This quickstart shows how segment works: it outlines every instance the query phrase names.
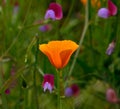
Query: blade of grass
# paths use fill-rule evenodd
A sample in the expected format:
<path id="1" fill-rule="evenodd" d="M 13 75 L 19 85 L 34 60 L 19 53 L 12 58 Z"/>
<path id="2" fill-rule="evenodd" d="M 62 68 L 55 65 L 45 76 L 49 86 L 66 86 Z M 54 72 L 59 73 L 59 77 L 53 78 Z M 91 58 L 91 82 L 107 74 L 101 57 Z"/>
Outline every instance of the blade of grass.
<path id="1" fill-rule="evenodd" d="M 79 54 L 80 50 L 80 48 L 84 40 L 86 32 L 88 28 L 89 22 L 88 23 L 89 19 L 89 13 L 88 0 L 87 1 L 87 2 L 85 10 L 85 21 L 84 28 L 82 34 L 80 38 L 79 45 L 79 47 L 75 54 L 73 61 L 68 74 L 68 77 L 71 76 L 72 73 L 76 62 L 76 60 Z"/>

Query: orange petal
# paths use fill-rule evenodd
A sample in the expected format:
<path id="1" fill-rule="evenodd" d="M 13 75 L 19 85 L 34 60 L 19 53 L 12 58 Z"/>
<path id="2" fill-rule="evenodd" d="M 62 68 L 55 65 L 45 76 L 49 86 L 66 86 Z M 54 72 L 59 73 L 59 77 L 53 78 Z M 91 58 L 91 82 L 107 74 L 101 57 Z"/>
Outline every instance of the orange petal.
<path id="1" fill-rule="evenodd" d="M 61 67 L 61 61 L 59 55 L 58 56 L 55 52 L 54 54 L 52 49 L 51 51 L 51 48 L 47 45 L 49 44 L 41 44 L 40 46 L 39 44 L 39 49 L 47 56 L 51 64 L 57 68 Z"/>
<path id="2" fill-rule="evenodd" d="M 78 45 L 74 42 L 69 40 L 65 40 L 63 41 L 51 41 L 47 44 L 43 44 L 39 46 L 39 48 L 49 59 L 52 65 L 53 65 L 58 69 L 63 68 L 68 62 L 70 58 L 70 57 L 74 51 L 78 48 Z"/>
<path id="3" fill-rule="evenodd" d="M 54 54 L 56 53 L 51 53 L 51 57 L 55 67 L 58 69 L 60 69 L 62 67 L 62 63 L 60 57 L 58 53 Z"/>
<path id="4" fill-rule="evenodd" d="M 60 54 L 60 55 L 62 62 L 62 67 L 65 67 L 69 61 L 72 54 L 72 50 L 65 50 L 67 51 L 62 51 Z"/>
<path id="5" fill-rule="evenodd" d="M 39 45 L 39 48 L 41 51 L 42 52 L 47 56 L 51 63 L 51 64 L 55 65 L 54 64 L 52 61 L 52 60 L 49 50 L 47 46 L 47 44 L 41 44 L 43 45 Z"/>
<path id="6" fill-rule="evenodd" d="M 91 0 L 91 5 L 94 7 L 98 7 L 99 8 L 101 4 L 100 1 L 101 0 Z M 87 1 L 88 0 L 79 0 L 84 4 L 82 5 L 86 5 Z"/>
<path id="7" fill-rule="evenodd" d="M 87 1 L 85 0 L 80 0 L 85 6 L 86 4 Z"/>
<path id="8" fill-rule="evenodd" d="M 73 47 L 75 48 L 67 50 L 61 52 L 60 55 L 62 62 L 62 67 L 66 66 L 69 61 L 71 56 L 73 53 L 78 47 L 78 45 L 74 46 Z"/>

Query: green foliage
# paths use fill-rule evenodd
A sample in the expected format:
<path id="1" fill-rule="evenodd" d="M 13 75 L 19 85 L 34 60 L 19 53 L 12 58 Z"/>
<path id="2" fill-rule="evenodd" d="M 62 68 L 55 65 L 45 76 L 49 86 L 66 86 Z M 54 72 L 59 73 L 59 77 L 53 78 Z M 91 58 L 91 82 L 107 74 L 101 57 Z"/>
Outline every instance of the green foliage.
<path id="1" fill-rule="evenodd" d="M 50 3 L 55 1 L 47 0 L 2 0 L 0 2 L 0 109 L 57 109 L 57 83 L 56 70 L 50 63 L 46 56 L 39 51 L 39 44 L 46 43 L 52 40 L 72 40 L 78 43 L 81 39 L 82 34 L 84 30 L 86 15 L 85 7 L 80 0 L 58 0 L 62 7 L 63 11 L 63 19 L 56 21 L 48 20 L 44 20 L 44 16 L 47 9 Z M 120 40 L 119 36 L 120 32 L 120 8 L 120 0 L 111 0 L 116 4 L 118 8 L 118 14 L 107 19 L 98 18 L 97 13 L 98 9 L 101 7 L 105 7 L 107 4 L 105 0 L 101 0 L 101 5 L 100 7 L 92 6 L 90 2 L 88 5 L 89 6 L 88 27 L 86 33 L 85 31 L 84 39 L 77 57 L 76 62 L 71 75 L 69 75 L 70 69 L 73 63 L 75 52 L 70 60 L 68 64 L 63 70 L 63 89 L 64 89 L 74 83 L 79 85 L 80 90 L 80 94 L 76 97 L 63 97 L 61 101 L 62 101 L 62 109 L 118 109 L 120 108 L 119 104 L 113 104 L 106 101 L 105 95 L 107 88 L 112 87 L 116 91 L 118 99 L 120 96 L 120 85 L 119 87 L 120 79 Z M 51 94 L 48 92 L 44 92 L 42 87 L 43 75 L 47 73 L 54 74 L 55 76 L 55 86 L 54 90 Z M 113 54 L 109 56 L 105 54 L 106 50 L 108 46 L 114 39 L 116 41 L 116 45 Z M 49 31 L 43 32 L 39 30 L 40 26 L 44 25 L 46 24 L 50 24 L 52 28 Z M 14 13 L 15 5 L 14 5 L 16 1 L 20 2 L 19 3 L 19 9 L 17 13 Z M 15 74 L 11 76 L 11 71 L 13 64 L 15 67 Z M 5 94 L 5 90 L 10 88 L 10 94 Z M 14 82 L 15 82 L 15 86 L 11 86 Z"/>

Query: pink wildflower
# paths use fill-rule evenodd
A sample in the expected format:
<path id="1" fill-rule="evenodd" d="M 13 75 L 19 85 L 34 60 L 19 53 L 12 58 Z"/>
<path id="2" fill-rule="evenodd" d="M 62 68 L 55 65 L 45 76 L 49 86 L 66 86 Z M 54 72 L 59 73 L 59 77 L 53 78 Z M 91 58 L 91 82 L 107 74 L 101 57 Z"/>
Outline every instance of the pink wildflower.
<path id="1" fill-rule="evenodd" d="M 117 103 L 119 101 L 116 94 L 115 90 L 111 88 L 109 88 L 108 90 L 107 88 L 106 95 L 106 100 L 111 103 Z"/>
<path id="2" fill-rule="evenodd" d="M 62 8 L 60 4 L 56 3 L 55 4 L 54 2 L 50 4 L 48 10 L 47 10 L 45 15 L 45 19 L 47 19 L 51 18 L 53 20 L 58 20 L 62 19 L 63 15 Z"/>
<path id="3" fill-rule="evenodd" d="M 112 16 L 116 15 L 117 13 L 117 6 L 110 0 L 108 0 L 108 5 L 109 15 Z"/>
<path id="4" fill-rule="evenodd" d="M 50 74 L 45 74 L 44 76 L 44 80 L 42 84 L 42 86 L 44 90 L 44 92 L 47 90 L 51 91 L 49 92 L 51 93 L 54 87 L 54 75 Z"/>

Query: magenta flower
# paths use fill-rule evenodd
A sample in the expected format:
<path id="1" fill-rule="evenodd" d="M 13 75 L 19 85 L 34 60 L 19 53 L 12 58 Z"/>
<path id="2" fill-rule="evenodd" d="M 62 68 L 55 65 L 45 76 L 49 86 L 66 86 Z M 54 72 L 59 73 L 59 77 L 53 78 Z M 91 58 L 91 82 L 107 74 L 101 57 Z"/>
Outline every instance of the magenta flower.
<path id="1" fill-rule="evenodd" d="M 5 94 L 8 95 L 10 94 L 10 89 L 9 88 L 5 90 Z"/>
<path id="2" fill-rule="evenodd" d="M 50 4 L 48 10 L 47 10 L 45 15 L 45 19 L 47 19 L 51 18 L 53 20 L 58 20 L 62 19 L 63 15 L 62 8 L 60 4 L 56 3 L 55 4 L 54 2 Z"/>
<path id="3" fill-rule="evenodd" d="M 109 15 L 112 16 L 116 15 L 117 13 L 117 6 L 110 0 L 108 0 L 108 5 Z"/>
<path id="4" fill-rule="evenodd" d="M 79 85 L 74 84 L 71 86 L 73 93 L 73 95 L 76 96 L 79 94 L 80 90 L 78 86 Z"/>
<path id="5" fill-rule="evenodd" d="M 109 88 L 108 90 L 107 88 L 106 95 L 106 100 L 111 103 L 117 103 L 119 101 L 116 94 L 115 90 L 111 88 Z"/>
<path id="6" fill-rule="evenodd" d="M 42 84 L 42 86 L 44 90 L 44 92 L 47 90 L 51 91 L 49 92 L 51 93 L 54 87 L 54 75 L 50 74 L 45 74 L 44 76 L 44 80 Z"/>
<path id="7" fill-rule="evenodd" d="M 109 18 L 107 17 L 113 16 L 117 14 L 117 6 L 110 0 L 108 0 L 108 8 L 102 8 L 98 10 L 98 16 L 102 18 Z"/>
<path id="8" fill-rule="evenodd" d="M 79 95 L 80 91 L 79 87 L 75 84 L 70 85 L 72 86 L 66 88 L 64 93 L 66 97 L 75 96 Z"/>
<path id="9" fill-rule="evenodd" d="M 115 41 L 112 41 L 109 45 L 106 51 L 107 56 L 108 55 L 111 55 L 113 53 L 115 46 Z"/>

